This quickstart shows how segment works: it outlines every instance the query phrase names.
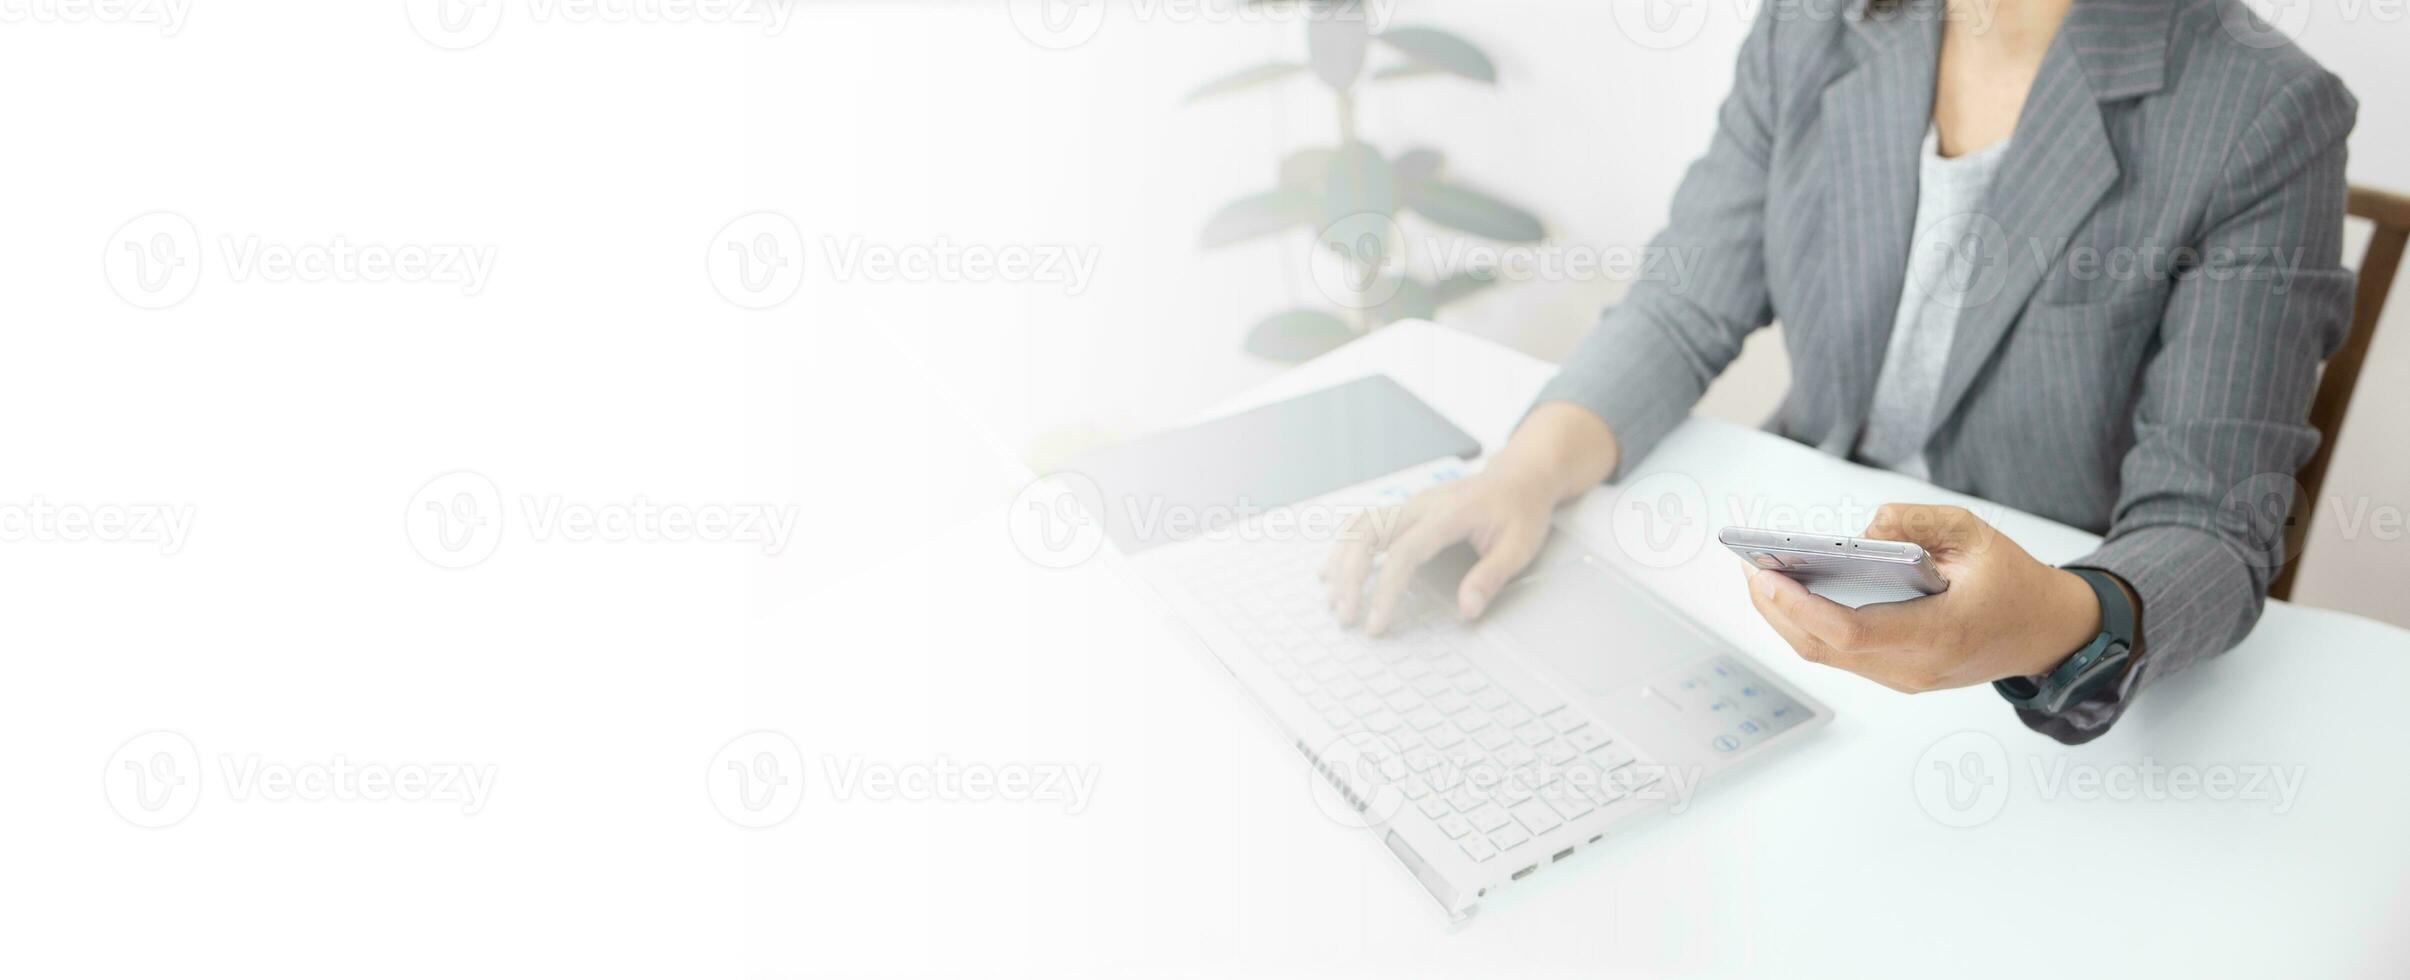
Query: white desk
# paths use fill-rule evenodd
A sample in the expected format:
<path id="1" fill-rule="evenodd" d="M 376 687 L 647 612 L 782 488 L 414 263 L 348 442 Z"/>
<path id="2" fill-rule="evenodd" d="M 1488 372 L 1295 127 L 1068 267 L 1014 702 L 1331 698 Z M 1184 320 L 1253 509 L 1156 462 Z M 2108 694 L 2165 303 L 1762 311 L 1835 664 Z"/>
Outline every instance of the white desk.
<path id="1" fill-rule="evenodd" d="M 1907 697 L 1796 659 L 1749 609 L 1735 560 L 1712 545 L 1642 580 L 1834 708 L 1839 720 L 1806 743 L 1704 790 L 1689 811 L 1645 821 L 1493 898 L 1465 928 L 1446 929 L 1402 869 L 1367 838 L 1323 819 L 1308 796 L 1305 766 L 1222 675 L 1180 641 L 1107 561 L 1060 573 L 1033 569 L 1013 556 L 998 515 L 915 558 L 948 563 L 931 588 L 1000 591 L 985 607 L 923 624 L 931 643 L 961 651 L 946 663 L 881 667 L 931 689 L 918 751 L 1095 762 L 1102 780 L 1085 811 L 973 805 L 838 819 L 861 849 L 791 843 L 756 848 L 752 913 L 756 944 L 804 942 L 763 959 L 790 967 L 1009 974 L 1655 975 L 1670 972 L 2047 977 L 2055 964 L 2081 975 L 2400 975 L 2410 971 L 2410 719 L 2410 633 L 2347 616 L 2274 604 L 2246 644 L 2200 669 L 2157 685 L 2107 738 L 2070 750 L 2026 731 L 1988 688 Z M 1543 363 L 1433 325 L 1404 323 L 1296 370 L 1243 401 L 1271 400 L 1377 370 L 1397 378 L 1494 449 L 1551 369 Z M 1884 500 L 1967 501 L 1893 474 L 1856 467 L 1746 428 L 1693 420 L 1641 466 L 1695 478 L 1717 526 L 1762 500 L 1862 515 Z M 1996 796 L 1959 811 L 1919 803 L 1917 773 L 1969 747 L 1992 748 Z M 1981 511 L 2045 561 L 2081 554 L 2092 536 L 1985 504 Z M 2145 768 L 2236 780 L 2223 800 L 2139 794 Z M 854 890 L 861 908 L 836 916 L 792 884 L 811 879 Z M 1610 487 L 1579 505 L 1585 535 L 1605 544 Z M 2277 773 L 2300 781 L 2284 812 L 2276 783 L 2246 784 Z M 2088 793 L 2059 777 L 2081 770 L 2108 781 Z M 907 839 L 922 845 L 901 861 L 879 845 Z M 833 722 L 812 737 L 857 740 Z M 1990 814 L 1972 828 L 1943 823 Z"/>

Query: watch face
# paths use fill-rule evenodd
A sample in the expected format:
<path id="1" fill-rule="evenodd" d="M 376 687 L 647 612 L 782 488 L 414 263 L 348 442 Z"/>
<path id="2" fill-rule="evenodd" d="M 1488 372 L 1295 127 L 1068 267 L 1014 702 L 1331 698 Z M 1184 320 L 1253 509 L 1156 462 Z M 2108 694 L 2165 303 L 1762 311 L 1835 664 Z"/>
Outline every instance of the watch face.
<path id="1" fill-rule="evenodd" d="M 2085 699 L 2109 684 L 2114 684 L 2122 675 L 2129 658 L 2130 649 L 2124 640 L 2102 635 L 2108 641 L 2106 648 L 2086 667 L 2069 680 L 2065 687 L 2067 694 L 2064 702 L 2073 703 Z"/>

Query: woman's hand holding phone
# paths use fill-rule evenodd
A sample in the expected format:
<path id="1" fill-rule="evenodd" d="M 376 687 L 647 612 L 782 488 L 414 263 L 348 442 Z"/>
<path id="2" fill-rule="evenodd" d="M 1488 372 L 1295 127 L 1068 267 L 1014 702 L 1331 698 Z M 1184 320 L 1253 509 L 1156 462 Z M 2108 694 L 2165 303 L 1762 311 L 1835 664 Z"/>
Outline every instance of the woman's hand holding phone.
<path id="1" fill-rule="evenodd" d="M 1911 693 L 1975 685 L 2003 678 L 2044 673 L 2092 640 L 2100 628 L 2100 605 L 2090 586 L 2073 573 L 2042 563 L 1986 522 L 1960 507 L 1889 504 L 1880 509 L 1861 537 L 1913 543 L 1923 547 L 1949 582 L 1948 591 L 1907 601 L 1873 604 L 1853 609 L 1814 594 L 1787 576 L 1746 566 L 1750 598 L 1760 614 L 1806 660 L 1847 670 L 1897 690 Z"/>

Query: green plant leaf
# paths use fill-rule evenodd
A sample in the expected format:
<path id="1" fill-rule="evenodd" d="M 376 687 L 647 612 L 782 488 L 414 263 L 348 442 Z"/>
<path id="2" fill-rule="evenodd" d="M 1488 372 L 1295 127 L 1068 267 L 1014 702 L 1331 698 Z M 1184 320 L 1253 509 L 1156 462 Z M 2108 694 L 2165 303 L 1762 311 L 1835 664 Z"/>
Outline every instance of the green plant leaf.
<path id="1" fill-rule="evenodd" d="M 1389 215 L 1394 213 L 1399 203 L 1397 182 L 1391 166 L 1378 150 L 1357 143 L 1332 152 L 1327 166 L 1321 216 L 1326 223 L 1365 213 Z"/>
<path id="2" fill-rule="evenodd" d="M 1498 282 L 1496 270 L 1483 268 L 1479 269 L 1462 270 L 1451 274 L 1433 286 L 1432 290 L 1435 307 L 1443 307 L 1491 287 Z"/>
<path id="3" fill-rule="evenodd" d="M 1283 159 L 1279 168 L 1279 181 L 1282 186 L 1311 192 L 1319 190 L 1327 176 L 1334 151 L 1326 148 L 1299 149 Z"/>
<path id="4" fill-rule="evenodd" d="M 1245 342 L 1245 349 L 1258 356 L 1289 363 L 1304 361 L 1328 352 L 1355 338 L 1355 332 L 1339 317 L 1324 311 L 1308 309 L 1294 309 L 1271 315 L 1251 328 Z"/>
<path id="5" fill-rule="evenodd" d="M 1427 65 L 1468 79 L 1494 84 L 1496 80 L 1496 67 L 1483 52 L 1468 41 L 1452 33 L 1429 27 L 1400 26 L 1391 28 L 1378 35 L 1378 39 L 1401 51 L 1416 63 Z"/>
<path id="6" fill-rule="evenodd" d="M 1398 63 L 1384 66 L 1375 70 L 1372 74 L 1373 79 L 1381 81 L 1450 74 L 1450 72 L 1427 63 L 1416 61 L 1409 58 Z"/>
<path id="7" fill-rule="evenodd" d="M 1395 176 L 1388 161 L 1376 150 L 1360 143 L 1332 152 L 1320 201 L 1321 241 L 1359 264 L 1377 264 L 1385 258 L 1391 222 L 1399 203 Z"/>
<path id="8" fill-rule="evenodd" d="M 1392 166 L 1401 196 L 1410 198 L 1416 189 L 1436 179 L 1444 164 L 1444 156 L 1437 150 L 1424 147 L 1418 147 L 1407 151 L 1394 160 Z"/>
<path id="9" fill-rule="evenodd" d="M 1347 89 L 1362 71 L 1370 36 L 1365 12 L 1356 0 L 1318 5 L 1310 12 L 1307 25 L 1310 60 L 1317 76 L 1333 89 Z"/>
<path id="10" fill-rule="evenodd" d="M 1215 96 L 1273 82 L 1304 71 L 1306 66 L 1290 62 L 1274 62 L 1249 68 L 1207 83 L 1188 94 L 1183 100 L 1184 105 Z"/>
<path id="11" fill-rule="evenodd" d="M 1440 179 L 1435 179 L 1415 186 L 1405 203 L 1407 207 L 1437 224 L 1497 241 L 1512 243 L 1537 242 L 1545 236 L 1545 229 L 1538 218 L 1520 209 L 1477 191 Z"/>
<path id="12" fill-rule="evenodd" d="M 1316 215 L 1316 197 L 1308 192 L 1293 188 L 1281 188 L 1229 202 L 1209 219 L 1201 236 L 1201 245 L 1209 248 L 1229 244 L 1311 223 Z"/>

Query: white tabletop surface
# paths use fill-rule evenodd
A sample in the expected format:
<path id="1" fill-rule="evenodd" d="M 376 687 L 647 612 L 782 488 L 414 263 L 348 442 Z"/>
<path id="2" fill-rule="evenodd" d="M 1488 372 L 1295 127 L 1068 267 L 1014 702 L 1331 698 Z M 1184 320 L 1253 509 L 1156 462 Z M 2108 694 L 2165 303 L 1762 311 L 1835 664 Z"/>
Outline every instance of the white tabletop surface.
<path id="1" fill-rule="evenodd" d="M 1018 555 L 998 513 L 898 559 L 899 577 L 833 593 L 793 621 L 759 623 L 757 641 L 900 619 L 923 654 L 800 659 L 756 653 L 751 666 L 755 702 L 815 689 L 815 712 L 786 726 L 804 744 L 880 757 L 1058 765 L 1094 774 L 1084 803 L 807 808 L 812 833 L 767 833 L 749 839 L 749 935 L 756 963 L 845 973 L 1001 975 L 1660 975 L 1664 973 L 1953 976 L 2144 975 L 2400 975 L 2410 971 L 2410 729 L 2400 693 L 2410 686 L 2410 633 L 2344 615 L 2274 604 L 2244 645 L 2201 668 L 2161 683 L 2104 739 L 2072 749 L 2027 732 L 1988 687 L 1907 697 L 1796 659 L 1749 609 L 1735 560 L 1711 544 L 1642 580 L 1836 710 L 1837 722 L 1787 752 L 1705 788 L 1685 812 L 1651 818 L 1492 899 L 1468 925 L 1450 929 L 1400 867 L 1370 840 L 1319 815 L 1300 758 L 1109 556 L 1068 570 L 1039 569 Z M 1751 518 L 1857 520 L 1887 500 L 1969 502 L 2045 561 L 2081 555 L 2092 536 L 1724 423 L 1692 420 L 1639 467 L 1693 481 L 1710 527 Z M 1546 364 L 1432 324 L 1400 324 L 1296 370 L 1233 404 L 1273 399 L 1376 371 L 1392 375 L 1494 449 L 1550 370 Z M 1619 488 L 1602 488 L 1578 506 L 1583 534 L 1605 542 Z M 1992 781 L 1943 798 L 1935 764 L 1963 764 L 1973 752 Z M 918 692 L 906 717 L 826 691 L 899 688 Z M 978 596 L 933 613 L 928 594 Z"/>

